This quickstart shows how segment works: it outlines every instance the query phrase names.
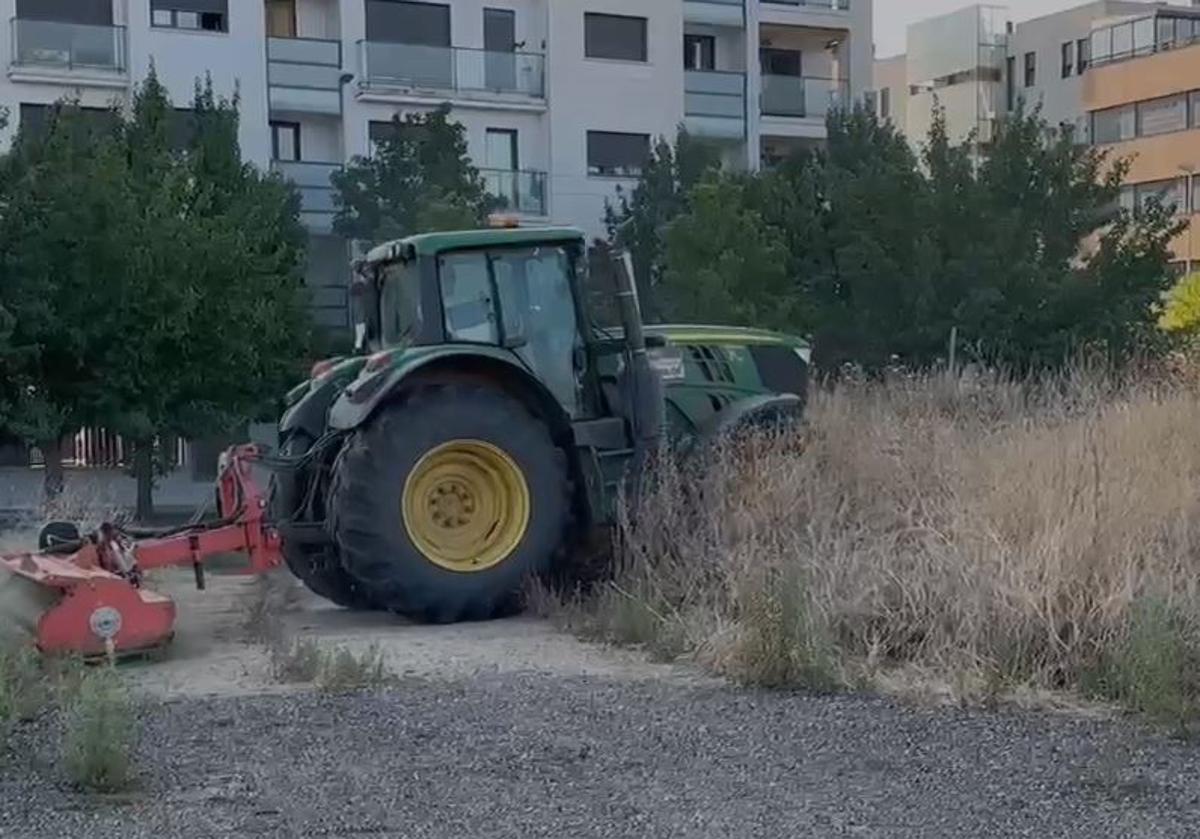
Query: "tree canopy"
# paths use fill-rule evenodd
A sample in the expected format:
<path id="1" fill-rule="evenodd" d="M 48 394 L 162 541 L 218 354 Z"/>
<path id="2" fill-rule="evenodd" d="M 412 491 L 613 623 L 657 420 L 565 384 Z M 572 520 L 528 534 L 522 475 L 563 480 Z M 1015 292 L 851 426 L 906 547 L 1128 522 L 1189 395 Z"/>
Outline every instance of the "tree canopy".
<path id="1" fill-rule="evenodd" d="M 0 359 L 9 392 L 4 421 L 10 433 L 38 443 L 53 465 L 61 437 L 84 426 L 105 427 L 132 442 L 138 451 L 141 513 L 148 513 L 150 466 L 155 440 L 166 433 L 190 437 L 230 431 L 256 414 L 272 413 L 278 396 L 303 366 L 310 330 L 303 284 L 305 233 L 300 224 L 298 196 L 290 186 L 242 161 L 237 141 L 238 103 L 216 98 L 210 84 L 198 85 L 190 113 L 180 116 L 153 72 L 137 90 L 129 113 L 114 111 L 100 119 L 66 102 L 38 130 L 22 130 L 0 166 L 0 305 L 10 314 L 10 348 Z"/>
<path id="2" fill-rule="evenodd" d="M 873 369 L 894 362 L 925 366 L 944 358 L 952 330 L 963 356 L 1022 369 L 1056 366 L 1081 349 L 1124 358 L 1156 340 L 1155 304 L 1169 284 L 1169 244 L 1182 227 L 1169 210 L 1151 205 L 1133 212 L 1119 208 L 1119 194 L 1128 164 L 1074 140 L 1068 132 L 1048 127 L 1038 113 L 1015 112 L 983 150 L 951 144 L 939 113 L 919 155 L 894 128 L 863 108 L 831 114 L 826 149 L 801 153 L 779 166 L 754 175 L 707 172 L 666 225 L 661 295 L 668 316 L 774 327 L 813 336 L 817 362 L 829 370 L 849 361 Z"/>
<path id="3" fill-rule="evenodd" d="M 355 156 L 345 168 L 332 176 L 338 208 L 334 223 L 334 230 L 345 237 L 378 243 L 422 232 L 480 227 L 498 203 L 488 192 L 478 169 L 471 164 L 464 126 L 450 120 L 448 105 L 434 111 L 394 116 L 390 124 L 374 138 L 374 152 L 369 156 Z"/>

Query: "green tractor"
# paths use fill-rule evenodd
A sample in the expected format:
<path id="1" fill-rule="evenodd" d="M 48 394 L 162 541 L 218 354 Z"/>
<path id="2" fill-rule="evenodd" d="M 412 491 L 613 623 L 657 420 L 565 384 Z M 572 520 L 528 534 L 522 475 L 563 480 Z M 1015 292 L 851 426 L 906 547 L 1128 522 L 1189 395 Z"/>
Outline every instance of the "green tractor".
<path id="1" fill-rule="evenodd" d="M 288 566 L 313 592 L 347 608 L 386 609 L 429 623 L 488 618 L 513 610 L 524 580 L 566 562 L 583 537 L 612 523 L 622 483 L 639 474 L 658 450 L 700 447 L 735 428 L 798 417 L 803 412 L 810 348 L 800 339 L 758 330 L 700 326 L 643 326 L 628 254 L 614 259 L 613 290 L 598 301 L 590 291 L 585 237 L 572 228 L 504 228 L 420 235 L 378 246 L 355 266 L 354 296 L 359 313 L 355 356 L 318 363 L 310 380 L 290 392 L 280 426 L 280 462 L 272 502 Z M 617 311 L 617 323 L 600 324 L 601 309 Z"/>

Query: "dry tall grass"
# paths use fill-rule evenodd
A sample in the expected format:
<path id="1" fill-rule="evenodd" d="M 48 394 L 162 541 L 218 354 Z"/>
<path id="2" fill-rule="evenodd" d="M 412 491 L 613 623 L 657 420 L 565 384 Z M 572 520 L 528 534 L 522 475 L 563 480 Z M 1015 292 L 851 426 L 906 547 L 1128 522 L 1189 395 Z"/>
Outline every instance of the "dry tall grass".
<path id="1" fill-rule="evenodd" d="M 1101 693 L 1142 709 L 1181 717 L 1200 692 L 1200 399 L 1193 388 L 1083 372 L 1037 383 L 931 377 L 846 385 L 814 396 L 805 430 L 783 437 L 762 437 L 723 447 L 697 474 L 671 467 L 622 526 L 618 577 L 585 607 L 588 629 L 609 639 L 645 642 L 671 653 L 690 653 L 734 678 L 771 685 L 843 683 L 901 668 L 918 669 L 974 691 L 1017 685 Z"/>

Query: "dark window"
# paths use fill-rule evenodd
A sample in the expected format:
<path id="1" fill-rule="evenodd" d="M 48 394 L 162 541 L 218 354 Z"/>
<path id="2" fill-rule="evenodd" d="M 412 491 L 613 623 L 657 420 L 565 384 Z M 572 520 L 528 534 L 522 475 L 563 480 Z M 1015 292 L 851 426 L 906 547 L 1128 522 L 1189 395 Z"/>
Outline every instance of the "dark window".
<path id="1" fill-rule="evenodd" d="M 696 35 L 684 34 L 684 67 L 688 70 L 701 70 L 710 71 L 715 69 L 715 37 L 707 35 Z"/>
<path id="2" fill-rule="evenodd" d="M 588 131 L 587 136 L 587 162 L 589 175 L 625 177 L 634 178 L 640 176 L 644 165 L 650 154 L 650 137 L 646 134 L 639 134 L 593 131 Z"/>
<path id="3" fill-rule="evenodd" d="M 228 0 L 151 0 L 152 25 L 157 27 L 224 32 L 228 31 Z"/>
<path id="4" fill-rule="evenodd" d="M 1024 86 L 1028 88 L 1036 84 L 1036 52 L 1026 52 L 1024 58 Z"/>
<path id="5" fill-rule="evenodd" d="M 366 36 L 368 41 L 390 42 L 445 47 L 451 44 L 450 5 L 395 0 L 366 0 Z"/>
<path id="6" fill-rule="evenodd" d="M 779 393 L 790 393 L 803 396 L 807 391 L 808 365 L 795 348 L 763 345 L 750 347 L 750 353 L 756 365 L 762 383 L 769 390 Z"/>
<path id="7" fill-rule="evenodd" d="M 1091 55 L 1091 40 L 1088 38 L 1077 40 L 1077 74 L 1082 75 L 1086 70 L 1090 63 Z"/>
<path id="8" fill-rule="evenodd" d="M 1062 44 L 1062 65 L 1061 72 L 1062 78 L 1069 78 L 1074 74 L 1075 66 L 1075 53 L 1076 45 L 1074 41 L 1069 41 Z"/>
<path id="9" fill-rule="evenodd" d="M 79 23 L 88 25 L 111 26 L 113 22 L 112 12 L 113 6 L 111 0 L 17 0 L 15 7 L 16 18 L 24 19 Z"/>
<path id="10" fill-rule="evenodd" d="M 760 55 L 761 72 L 765 75 L 800 77 L 802 73 L 802 51 L 773 48 L 760 48 Z"/>
<path id="11" fill-rule="evenodd" d="M 605 14 L 585 13 L 585 57 L 645 62 L 648 58 L 647 35 L 647 19 L 643 17 L 622 16 Z"/>
<path id="12" fill-rule="evenodd" d="M 879 101 L 880 109 L 880 117 L 885 120 L 890 118 L 890 88 L 883 88 L 880 92 L 880 97 Z"/>
<path id="13" fill-rule="evenodd" d="M 1007 110 L 1011 111 L 1015 109 L 1016 105 L 1016 58 L 1010 55 L 1007 59 L 1006 82 L 1006 98 Z"/>
<path id="14" fill-rule="evenodd" d="M 483 9 L 485 81 L 487 89 L 511 91 L 518 90 L 516 50 L 516 36 L 515 13 L 511 10 L 487 8 Z"/>
<path id="15" fill-rule="evenodd" d="M 46 131 L 51 120 L 65 108 L 58 104 L 41 104 L 21 103 L 19 107 L 19 129 L 24 135 L 37 136 Z M 105 132 L 115 127 L 117 120 L 116 114 L 108 108 L 96 108 L 80 107 L 78 110 L 83 124 L 87 126 L 90 131 Z"/>
<path id="16" fill-rule="evenodd" d="M 298 161 L 302 160 L 300 140 L 300 127 L 298 123 L 282 121 L 271 121 L 270 125 L 272 140 L 272 156 L 274 160 L 289 161 Z"/>

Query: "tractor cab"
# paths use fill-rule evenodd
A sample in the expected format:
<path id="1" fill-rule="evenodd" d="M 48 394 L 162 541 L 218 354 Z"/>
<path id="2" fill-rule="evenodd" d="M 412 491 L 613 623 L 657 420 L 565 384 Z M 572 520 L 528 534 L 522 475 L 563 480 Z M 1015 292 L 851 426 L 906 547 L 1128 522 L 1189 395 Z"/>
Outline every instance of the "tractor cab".
<path id="1" fill-rule="evenodd" d="M 587 276 L 584 234 L 574 228 L 503 228 L 416 236 L 373 249 L 357 267 L 354 288 L 357 350 L 375 364 L 434 347 L 458 347 L 463 352 L 500 350 L 519 362 L 550 394 L 567 417 L 578 418 L 602 409 L 595 404 L 598 384 L 589 380 L 589 353 L 597 348 L 582 291 Z"/>

